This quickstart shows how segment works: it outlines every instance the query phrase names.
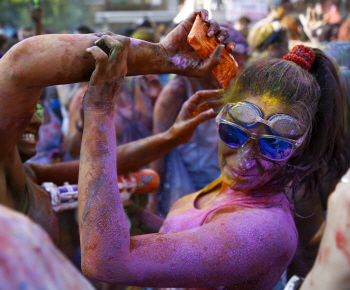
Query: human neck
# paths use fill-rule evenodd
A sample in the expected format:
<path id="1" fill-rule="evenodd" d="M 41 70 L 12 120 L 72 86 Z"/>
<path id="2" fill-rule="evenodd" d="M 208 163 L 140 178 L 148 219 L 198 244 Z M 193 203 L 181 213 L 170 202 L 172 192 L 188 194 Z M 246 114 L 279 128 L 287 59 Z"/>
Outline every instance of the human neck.
<path id="1" fill-rule="evenodd" d="M 239 192 L 244 194 L 246 195 L 259 197 L 270 196 L 279 194 L 283 192 L 283 188 L 281 185 L 271 184 L 266 184 L 257 188 L 252 189 L 248 190 L 236 190 L 230 187 L 227 183 L 223 182 L 220 190 L 219 195 L 225 193 L 235 193 Z"/>

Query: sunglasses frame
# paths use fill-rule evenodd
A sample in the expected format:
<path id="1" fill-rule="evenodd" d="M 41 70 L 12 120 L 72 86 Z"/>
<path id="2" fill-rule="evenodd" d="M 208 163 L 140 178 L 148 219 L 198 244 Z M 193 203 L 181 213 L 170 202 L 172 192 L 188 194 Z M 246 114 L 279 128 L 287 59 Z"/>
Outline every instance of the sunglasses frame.
<path id="1" fill-rule="evenodd" d="M 283 114 L 279 113 L 272 115 L 268 120 L 262 119 L 263 113 L 259 107 L 252 103 L 245 101 L 239 101 L 241 102 L 236 102 L 227 104 L 226 107 L 226 112 L 228 113 L 232 120 L 235 120 L 235 118 L 232 114 L 231 110 L 233 106 L 234 106 L 238 103 L 243 103 L 248 106 L 250 107 L 254 107 L 259 113 L 259 115 L 255 115 L 255 119 L 253 124 L 245 126 L 243 127 L 250 128 L 254 127 L 258 125 L 258 123 L 262 123 L 266 125 L 266 126 L 270 128 L 269 130 L 273 131 L 273 125 L 276 121 L 271 121 L 274 117 L 284 115 L 282 116 L 287 116 L 292 119 L 293 119 L 293 122 L 297 124 L 302 131 L 299 135 L 299 136 L 304 134 L 306 129 L 305 126 L 292 116 L 288 114 Z M 289 137 L 282 136 L 281 137 L 289 139 L 287 138 Z M 278 134 L 277 131 L 276 134 Z"/>
<path id="2" fill-rule="evenodd" d="M 259 144 L 258 143 L 259 152 L 264 158 L 275 161 L 276 162 L 282 162 L 291 157 L 291 156 L 295 151 L 303 142 L 304 141 L 307 134 L 304 132 L 303 136 L 296 140 L 268 134 L 260 134 L 251 132 L 247 129 L 235 123 L 229 121 L 225 119 L 222 119 L 223 114 L 226 113 L 229 115 L 226 109 L 226 106 L 224 106 L 221 111 L 217 116 L 215 120 L 217 126 L 218 134 L 220 138 L 225 144 L 226 145 L 232 148 L 237 149 L 243 148 L 248 141 L 252 139 L 256 140 L 257 142 L 260 138 L 264 138 L 277 139 L 290 143 L 293 146 L 291 152 L 288 156 L 283 159 L 273 159 L 262 154 Z M 220 135 L 219 130 L 219 125 L 222 123 L 227 124 L 237 128 L 241 130 L 247 134 L 247 138 L 243 144 L 237 147 L 230 145 L 223 141 Z"/>

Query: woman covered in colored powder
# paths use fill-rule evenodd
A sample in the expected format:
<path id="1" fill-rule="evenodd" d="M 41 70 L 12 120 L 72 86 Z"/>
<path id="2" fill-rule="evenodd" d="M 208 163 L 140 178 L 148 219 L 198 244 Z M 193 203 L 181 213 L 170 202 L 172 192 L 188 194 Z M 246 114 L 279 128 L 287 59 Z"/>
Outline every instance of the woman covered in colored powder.
<path id="1" fill-rule="evenodd" d="M 129 48 L 129 40 L 123 37 L 101 38 L 111 49 L 109 56 L 96 45 L 88 49 L 96 61 L 96 68 L 91 78 L 89 87 L 83 101 L 85 117 L 79 177 L 79 215 L 82 251 L 82 269 L 85 274 L 96 279 L 118 284 L 154 287 L 256 289 L 272 289 L 292 259 L 298 243 L 298 236 L 293 219 L 293 197 L 302 186 L 306 196 L 311 195 L 329 171 L 335 177 L 343 175 L 349 165 L 349 152 L 345 145 L 344 116 L 343 112 L 345 101 L 334 65 L 321 51 L 302 46 L 296 48 L 282 60 L 274 59 L 261 62 L 248 67 L 225 94 L 225 105 L 216 118 L 219 137 L 219 160 L 222 176 L 200 191 L 183 197 L 174 204 L 160 229 L 161 233 L 130 237 L 117 185 L 116 163 L 115 144 L 115 130 L 113 121 L 114 107 L 117 92 L 127 71 L 126 61 Z M 187 106 L 196 106 L 201 103 L 202 95 L 198 94 Z M 198 106 L 196 114 L 206 114 L 204 106 Z"/>
<path id="2" fill-rule="evenodd" d="M 46 207 L 50 202 L 50 197 L 46 192 L 45 197 L 41 194 L 34 198 L 29 195 L 28 190 L 35 190 L 31 193 L 36 195 L 38 186 L 30 186 L 17 146 L 18 142 L 29 134 L 29 141 L 34 140 L 31 136 L 37 134 L 35 130 L 26 131 L 35 111 L 42 89 L 47 86 L 62 84 L 88 81 L 95 67 L 95 60 L 90 54 L 86 52 L 86 48 L 90 47 L 104 35 L 109 37 L 109 33 L 82 35 L 61 35 L 55 34 L 32 37 L 20 42 L 9 51 L 0 59 L 0 121 L 1 125 L 0 136 L 0 201 L 0 223 L 7 229 L 1 233 L 8 238 L 1 237 L 0 242 L 2 249 L 0 271 L 2 283 L 6 289 L 16 289 L 26 287 L 20 284 L 22 280 L 31 281 L 28 289 L 36 289 L 53 288 L 52 279 L 42 279 L 46 274 L 56 278 L 59 273 L 71 274 L 70 268 L 64 267 L 36 267 L 37 257 L 58 264 L 54 255 L 40 253 L 36 247 L 31 247 L 27 238 L 31 235 L 38 245 L 42 243 L 49 244 L 51 250 L 55 249 L 52 245 L 52 241 L 45 234 L 45 241 L 36 239 L 36 234 L 42 230 L 33 231 L 33 234 L 22 229 L 26 227 L 16 227 L 15 223 L 11 223 L 18 214 L 13 214 L 13 220 L 8 213 L 13 212 L 29 213 L 34 220 L 36 217 L 30 213 L 41 215 L 35 220 L 39 223 L 45 222 L 48 229 L 52 225 L 50 234 L 54 237 L 58 237 L 57 222 L 51 209 L 47 211 L 39 209 Z M 172 35 L 164 42 L 153 44 L 140 40 L 131 39 L 131 45 L 129 51 L 129 66 L 128 75 L 171 73 L 201 77 L 213 69 L 220 61 L 220 54 L 224 46 L 219 46 L 208 59 L 202 61 L 196 52 L 181 44 L 180 37 L 185 43 L 188 33 L 184 26 L 189 27 L 193 24 L 195 15 L 201 14 L 208 19 L 208 12 L 202 11 L 197 12 L 190 16 L 185 22 L 174 29 Z M 51 170 L 40 170 L 40 166 L 33 170 L 37 178 L 32 184 L 38 182 L 42 176 L 38 173 L 44 173 L 51 178 L 55 178 L 71 182 L 69 178 L 76 178 L 78 166 L 73 167 L 66 164 L 58 174 L 57 164 L 52 164 Z M 169 138 L 170 134 L 164 134 L 147 148 L 157 148 L 152 156 L 159 154 L 158 146 L 153 145 L 166 142 L 171 147 L 177 142 Z M 217 36 L 227 34 L 227 30 L 223 29 L 215 21 L 208 24 Z M 201 119 L 193 118 L 198 123 L 188 122 L 187 133 L 195 128 L 201 121 L 214 116 L 211 112 Z M 55 289 L 74 289 L 66 279 L 62 279 Z M 130 163 L 136 166 L 139 161 L 130 159 L 122 166 L 128 173 Z M 144 155 L 145 143 L 138 147 L 132 146 L 137 154 Z M 12 250 L 18 246 L 17 242 L 24 245 L 20 251 Z M 180 66 L 172 60 L 183 62 L 188 66 Z M 12 279 L 8 271 L 16 274 L 16 279 Z M 82 284 L 75 289 L 89 289 Z M 33 200 L 35 212 L 30 208 Z M 31 221 L 26 219 L 27 228 Z M 36 203 L 40 197 L 43 203 Z M 149 156 L 143 156 L 142 160 L 146 160 Z M 30 148 L 35 149 L 33 141 Z M 123 149 L 129 152 L 131 147 Z M 10 247 L 12 241 L 15 247 Z M 34 282 L 30 277 L 36 277 Z M 20 265 L 17 261 L 24 261 Z M 180 131 L 175 128 L 175 133 Z M 8 228 L 15 230 L 10 232 Z"/>

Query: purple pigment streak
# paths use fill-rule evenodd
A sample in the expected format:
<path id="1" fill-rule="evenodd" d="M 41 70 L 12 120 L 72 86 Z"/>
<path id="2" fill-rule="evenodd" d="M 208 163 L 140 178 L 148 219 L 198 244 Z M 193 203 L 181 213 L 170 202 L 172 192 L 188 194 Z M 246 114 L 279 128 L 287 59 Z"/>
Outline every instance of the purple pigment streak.
<path id="1" fill-rule="evenodd" d="M 175 66 L 180 69 L 186 69 L 188 67 L 189 63 L 189 61 L 187 61 L 178 56 L 173 56 L 175 57 L 169 57 L 168 60 L 172 61 Z"/>
<path id="2" fill-rule="evenodd" d="M 145 41 L 138 39 L 130 38 L 130 46 L 134 46 L 139 45 Z"/>

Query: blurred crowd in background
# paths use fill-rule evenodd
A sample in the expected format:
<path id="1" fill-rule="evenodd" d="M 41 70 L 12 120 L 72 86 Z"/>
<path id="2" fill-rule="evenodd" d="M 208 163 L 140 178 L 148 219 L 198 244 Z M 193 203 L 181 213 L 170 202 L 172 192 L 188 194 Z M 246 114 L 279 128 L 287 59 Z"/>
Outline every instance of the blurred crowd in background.
<path id="1" fill-rule="evenodd" d="M 301 43 L 322 49 L 333 60 L 340 72 L 340 80 L 350 102 L 350 18 L 349 11 L 341 9 L 338 2 L 327 1 L 302 6 L 304 10 L 298 9 L 288 0 L 272 0 L 267 3 L 268 16 L 257 21 L 243 14 L 234 22 L 218 19 L 221 25 L 230 30 L 230 41 L 236 42 L 234 57 L 239 64 L 238 74 L 249 64 L 265 58 L 282 58 L 294 46 Z M 173 123 L 183 103 L 198 90 L 217 88 L 217 83 L 210 79 L 195 79 L 173 75 L 145 75 L 125 78 L 117 100 L 115 119 L 118 145 L 129 143 L 167 130 Z M 132 202 L 138 205 L 149 209 L 159 215 L 164 217 L 175 200 L 184 195 L 197 191 L 219 177 L 220 173 L 217 157 L 219 139 L 215 133 L 216 128 L 214 120 L 209 120 L 199 126 L 190 142 L 175 148 L 164 157 L 152 163 L 149 167 L 160 175 L 160 188 L 152 194 L 132 197 Z M 88 83 L 71 84 L 44 88 L 40 100 L 43 111 L 43 118 L 33 125 L 34 131 L 23 135 L 23 140 L 31 140 L 36 142 L 36 155 L 29 158 L 26 163 L 46 164 L 79 159 L 83 127 L 83 112 L 81 103 Z M 45 24 L 45 6 L 38 2 L 33 1 L 26 17 L 32 20 L 24 26 L 8 17 L 0 18 L 0 58 L 15 44 L 27 38 L 42 34 L 59 33 L 77 33 L 82 34 L 98 32 L 99 28 L 90 23 L 86 24 L 82 22 L 69 27 Z M 150 16 L 135 20 L 134 24 L 114 31 L 130 37 L 156 43 L 165 38 L 169 32 L 178 24 L 174 22 L 156 22 Z M 71 225 L 71 216 L 76 213 L 72 210 L 61 214 L 60 222 L 61 230 L 61 249 L 79 268 L 79 244 L 77 224 Z M 134 235 L 148 232 L 139 226 L 136 220 L 131 220 L 131 230 Z M 164 111 L 164 106 L 170 103 L 174 105 Z"/>

